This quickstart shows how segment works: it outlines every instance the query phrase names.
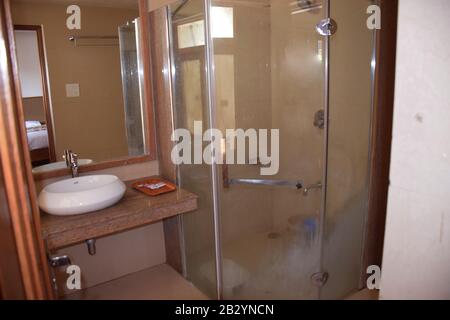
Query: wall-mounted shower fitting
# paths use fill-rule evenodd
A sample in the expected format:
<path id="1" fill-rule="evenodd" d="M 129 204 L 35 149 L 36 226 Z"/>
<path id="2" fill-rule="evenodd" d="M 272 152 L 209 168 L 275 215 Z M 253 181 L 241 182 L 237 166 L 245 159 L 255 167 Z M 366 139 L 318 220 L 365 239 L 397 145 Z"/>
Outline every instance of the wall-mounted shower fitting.
<path id="1" fill-rule="evenodd" d="M 330 18 L 327 18 L 322 20 L 316 25 L 316 29 L 317 33 L 323 36 L 330 36 L 336 33 L 337 29 L 337 25 L 336 21 Z"/>
<path id="2" fill-rule="evenodd" d="M 323 6 L 322 1 L 314 0 L 297 0 L 290 3 L 290 4 L 293 8 L 293 12 L 292 10 L 291 14 L 310 13 L 319 13 L 322 11 L 320 10 Z"/>
<path id="3" fill-rule="evenodd" d="M 303 194 L 304 196 L 308 196 L 309 192 L 313 189 L 320 189 L 322 188 L 322 184 L 323 183 L 319 182 L 318 183 L 306 186 L 303 189 Z"/>
<path id="4" fill-rule="evenodd" d="M 88 249 L 89 255 L 94 256 L 96 253 L 96 240 L 94 239 L 88 239 L 90 240 L 86 240 L 86 244 Z"/>

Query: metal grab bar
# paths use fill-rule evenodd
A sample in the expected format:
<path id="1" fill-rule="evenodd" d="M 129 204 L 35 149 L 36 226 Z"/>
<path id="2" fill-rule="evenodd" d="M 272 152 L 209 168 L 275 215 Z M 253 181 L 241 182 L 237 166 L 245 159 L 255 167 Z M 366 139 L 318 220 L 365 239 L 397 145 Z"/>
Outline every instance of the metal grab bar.
<path id="1" fill-rule="evenodd" d="M 292 180 L 276 180 L 254 179 L 245 179 L 229 178 L 229 169 L 227 163 L 222 166 L 222 179 L 224 188 L 228 188 L 232 185 L 256 185 L 265 186 L 286 187 L 290 187 L 295 188 L 299 190 L 304 188 L 303 185 L 303 181 L 299 180 L 296 181 Z"/>
<path id="2" fill-rule="evenodd" d="M 298 180 L 299 181 L 287 180 L 275 180 L 253 179 L 229 179 L 227 185 L 262 185 L 266 186 L 287 187 L 292 187 L 298 189 L 303 189 L 303 182 Z"/>

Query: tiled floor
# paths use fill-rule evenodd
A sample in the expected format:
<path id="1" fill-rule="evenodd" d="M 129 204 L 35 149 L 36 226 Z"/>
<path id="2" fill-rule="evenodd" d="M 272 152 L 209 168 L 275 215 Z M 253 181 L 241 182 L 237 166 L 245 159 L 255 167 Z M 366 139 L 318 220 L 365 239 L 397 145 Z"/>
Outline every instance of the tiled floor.
<path id="1" fill-rule="evenodd" d="M 164 264 L 135 273 L 126 276 L 82 291 L 66 296 L 66 300 L 205 300 L 208 298 L 168 265 Z"/>
<path id="2" fill-rule="evenodd" d="M 125 276 L 115 280 L 66 296 L 65 299 L 70 300 L 204 300 L 208 299 L 206 296 L 169 266 L 164 264 L 158 266 Z M 379 291 L 366 289 L 357 292 L 347 297 L 346 300 L 378 300 Z"/>

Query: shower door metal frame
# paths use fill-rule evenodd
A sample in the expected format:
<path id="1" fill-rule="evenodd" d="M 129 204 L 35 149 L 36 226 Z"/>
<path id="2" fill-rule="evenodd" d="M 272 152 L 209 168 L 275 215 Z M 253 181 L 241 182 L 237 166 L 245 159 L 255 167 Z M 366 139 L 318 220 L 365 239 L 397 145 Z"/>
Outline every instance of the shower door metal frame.
<path id="1" fill-rule="evenodd" d="M 210 128 L 214 128 L 216 123 L 215 119 L 216 115 L 215 102 L 216 104 L 215 88 L 214 55 L 212 35 L 211 12 L 212 5 L 210 0 L 202 0 L 204 4 L 204 18 L 205 46 L 204 61 L 201 62 L 201 67 L 205 69 L 202 75 L 205 79 L 206 103 L 205 107 Z M 213 159 L 211 167 L 212 190 L 211 191 L 213 207 L 214 248 L 215 253 L 216 293 L 218 300 L 223 300 L 222 248 L 221 244 L 220 215 L 219 174 L 218 167 L 214 158 L 214 154 L 212 154 Z M 175 40 L 173 36 L 174 32 L 171 9 L 166 10 L 168 24 L 167 31 L 169 35 L 170 49 L 169 57 L 170 63 L 171 84 L 172 92 L 171 96 L 172 106 L 172 128 L 176 128 L 177 122 L 174 109 L 176 96 L 175 92 L 177 87 L 176 83 L 175 48 L 174 42 Z M 181 232 L 183 255 L 182 253 L 183 276 L 187 277 L 186 248 L 184 237 L 184 225 L 181 220 Z M 180 167 L 177 166 L 176 173 L 177 185 L 181 183 Z"/>
<path id="2" fill-rule="evenodd" d="M 330 96 L 329 92 L 330 84 L 330 38 L 332 34 L 328 35 L 325 35 L 324 46 L 323 48 L 324 52 L 324 84 L 323 99 L 324 121 L 323 169 L 322 176 L 321 204 L 319 226 L 319 259 L 317 273 L 312 276 L 312 281 L 315 276 L 319 281 L 315 283 L 319 286 L 318 294 L 318 298 L 320 298 L 320 289 L 326 282 L 328 278 L 328 275 L 324 269 L 323 259 L 326 215 L 327 194 L 328 180 L 329 130 Z M 324 19 L 331 19 L 330 0 L 325 0 L 323 4 Z"/>
<path id="3" fill-rule="evenodd" d="M 221 233 L 221 222 L 220 224 L 221 211 L 219 189 L 219 171 L 216 159 L 215 158 L 215 152 L 212 155 L 211 175 L 212 179 L 212 192 L 213 208 L 215 259 L 216 270 L 216 282 L 217 298 L 221 301 L 223 298 L 223 265 Z M 212 6 L 212 0 L 204 0 L 205 16 L 205 35 L 206 57 L 206 65 L 207 93 L 210 127 L 212 128 L 216 128 L 216 99 L 214 61 L 214 50 L 212 32 L 212 22 L 211 18 Z"/>

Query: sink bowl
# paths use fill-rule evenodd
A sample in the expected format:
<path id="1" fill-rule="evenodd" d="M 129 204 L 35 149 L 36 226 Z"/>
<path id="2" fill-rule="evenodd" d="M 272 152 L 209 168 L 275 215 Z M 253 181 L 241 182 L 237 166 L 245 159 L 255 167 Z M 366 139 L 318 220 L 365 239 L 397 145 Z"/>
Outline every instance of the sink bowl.
<path id="1" fill-rule="evenodd" d="M 49 185 L 44 188 L 40 194 L 38 199 L 40 208 L 44 211 L 50 214 L 63 216 L 83 214 L 103 209 L 113 205 L 120 201 L 124 195 L 126 190 L 125 184 L 117 177 L 112 175 L 92 175 L 64 180 Z"/>
<path id="2" fill-rule="evenodd" d="M 67 168 L 66 163 L 65 161 L 59 161 L 61 162 L 56 162 L 36 167 L 32 169 L 33 174 L 34 173 L 38 173 L 51 171 L 56 170 Z M 79 158 L 78 163 L 79 166 L 86 165 L 93 163 L 93 160 L 89 159 L 80 159 Z"/>

